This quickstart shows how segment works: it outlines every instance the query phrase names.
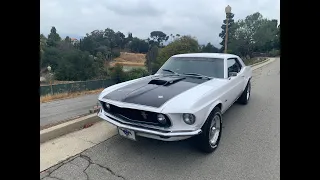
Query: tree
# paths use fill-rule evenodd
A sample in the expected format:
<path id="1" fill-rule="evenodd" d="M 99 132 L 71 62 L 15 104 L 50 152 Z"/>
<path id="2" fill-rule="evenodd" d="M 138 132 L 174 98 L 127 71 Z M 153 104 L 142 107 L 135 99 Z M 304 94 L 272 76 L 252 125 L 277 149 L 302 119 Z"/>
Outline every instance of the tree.
<path id="1" fill-rule="evenodd" d="M 108 45 L 108 46 L 111 50 L 112 52 L 113 48 L 114 48 L 118 46 L 116 39 L 116 35 L 114 31 L 112 29 L 109 28 L 105 29 L 103 37 L 105 41 L 104 42 L 108 43 L 103 45 Z"/>
<path id="2" fill-rule="evenodd" d="M 262 19 L 256 30 L 253 35 L 254 45 L 254 51 L 257 52 L 266 52 L 271 51 L 274 47 L 275 42 L 277 37 L 277 20 L 272 20 Z"/>
<path id="3" fill-rule="evenodd" d="M 106 60 L 104 56 L 101 52 L 98 52 L 96 57 L 94 57 L 94 65 L 93 63 L 94 68 L 96 71 L 97 77 L 100 79 L 105 78 L 107 75 L 107 69 L 104 65 Z"/>
<path id="4" fill-rule="evenodd" d="M 71 38 L 69 36 L 65 36 L 67 37 L 62 41 L 60 41 L 56 43 L 56 47 L 62 51 L 66 51 L 73 50 L 75 48 L 71 43 Z"/>
<path id="5" fill-rule="evenodd" d="M 55 71 L 58 66 L 59 62 L 60 62 L 62 57 L 61 55 L 61 51 L 58 49 L 54 47 L 46 47 L 45 46 L 43 55 L 41 59 L 42 59 L 41 67 L 46 67 L 50 65 L 52 69 L 52 71 Z"/>
<path id="6" fill-rule="evenodd" d="M 156 72 L 163 64 L 165 62 L 172 56 L 177 54 L 188 53 L 198 53 L 199 51 L 199 46 L 198 41 L 190 36 L 183 36 L 170 43 L 165 47 L 160 50 L 157 59 L 152 64 L 152 72 Z"/>
<path id="7" fill-rule="evenodd" d="M 120 55 L 120 51 L 116 49 L 116 47 L 121 48 L 121 46 L 124 46 L 124 34 L 120 32 L 115 33 L 112 29 L 108 28 L 103 31 L 101 30 L 97 30 L 93 31 L 89 34 L 86 34 L 86 38 L 85 36 L 81 41 L 80 39 L 80 49 L 83 51 L 88 51 L 91 55 L 95 55 L 99 52 L 101 52 L 109 60 Z"/>
<path id="8" fill-rule="evenodd" d="M 42 67 L 42 60 L 44 53 L 44 49 L 47 45 L 47 38 L 42 34 L 40 34 L 40 59 L 39 57 L 40 61 L 40 67 Z"/>
<path id="9" fill-rule="evenodd" d="M 117 45 L 120 49 L 123 49 L 125 46 L 125 36 L 122 32 L 119 31 L 115 34 L 116 38 L 115 40 Z"/>
<path id="10" fill-rule="evenodd" d="M 206 53 L 219 53 L 217 52 L 221 51 L 210 43 L 207 43 L 207 45 L 203 45 L 201 48 L 201 52 Z"/>
<path id="11" fill-rule="evenodd" d="M 58 66 L 55 71 L 55 76 L 57 80 L 61 80 L 68 81 L 72 80 L 76 81 L 92 79 L 92 78 L 97 77 L 97 71 L 95 71 L 94 62 L 94 58 L 87 52 L 83 52 L 75 49 L 70 51 L 64 52 L 61 55 L 61 59 L 59 62 Z"/>
<path id="12" fill-rule="evenodd" d="M 128 35 L 127 39 L 129 40 L 127 41 L 131 41 L 133 38 L 132 33 L 129 32 Z"/>
<path id="13" fill-rule="evenodd" d="M 274 49 L 278 49 L 279 51 L 280 47 L 280 23 L 277 28 L 276 36 L 275 36 L 274 40 L 274 44 L 273 45 Z"/>
<path id="14" fill-rule="evenodd" d="M 244 20 L 239 20 L 234 26 L 236 27 L 235 31 L 232 37 L 233 41 L 229 43 L 228 50 L 229 50 L 234 54 L 236 54 L 242 57 L 246 57 L 248 55 L 250 56 L 252 52 L 252 42 L 253 42 L 250 34 L 247 28 L 246 24 Z"/>
<path id="15" fill-rule="evenodd" d="M 269 20 L 265 18 L 258 12 L 248 16 L 244 19 L 238 20 L 238 22 L 233 25 L 234 31 L 235 32 L 231 35 L 232 39 L 228 49 L 232 50 L 232 53 L 237 54 L 243 57 L 247 57 L 251 58 L 254 52 L 265 53 L 269 52 L 276 47 L 277 43 L 277 32 L 278 34 L 277 25 L 277 20 Z"/>
<path id="16" fill-rule="evenodd" d="M 65 36 L 67 37 L 63 40 L 66 41 L 64 42 L 71 43 L 71 38 L 69 36 Z"/>
<path id="17" fill-rule="evenodd" d="M 40 34 L 40 49 L 42 52 L 45 47 L 46 47 L 47 43 L 47 38 L 42 34 Z"/>
<path id="18" fill-rule="evenodd" d="M 157 43 L 158 46 L 163 45 L 162 43 L 168 40 L 169 36 L 168 36 L 164 33 L 161 31 L 153 31 L 150 33 L 150 37 L 154 40 L 153 41 Z"/>
<path id="19" fill-rule="evenodd" d="M 152 72 L 152 64 L 156 59 L 158 55 L 158 47 L 156 46 L 152 46 L 148 52 L 146 56 L 145 66 L 147 67 L 147 71 L 149 72 L 150 75 Z"/>
<path id="20" fill-rule="evenodd" d="M 95 54 L 95 49 L 98 48 L 103 40 L 103 36 L 104 32 L 103 31 L 95 30 L 96 31 L 92 31 L 89 35 L 87 32 L 86 37 L 84 37 L 80 42 L 80 50 L 84 51 L 88 51 L 91 54 Z"/>
<path id="21" fill-rule="evenodd" d="M 147 42 L 136 37 L 135 36 L 131 42 L 130 41 L 129 47 L 131 51 L 131 52 L 140 53 L 147 53 L 149 49 L 149 45 L 148 42 Z"/>
<path id="22" fill-rule="evenodd" d="M 113 79 L 117 82 L 115 83 L 119 83 L 125 81 L 125 74 L 123 70 L 123 66 L 120 64 L 116 64 L 114 67 L 110 68 L 111 73 L 110 74 L 112 79 Z"/>
<path id="23" fill-rule="evenodd" d="M 57 32 L 56 28 L 53 26 L 51 29 L 51 31 L 49 35 L 48 36 L 47 45 L 50 46 L 56 46 L 59 41 L 61 41 L 61 38 Z"/>
<path id="24" fill-rule="evenodd" d="M 219 51 L 223 52 L 225 48 L 225 42 L 226 28 L 228 25 L 228 45 L 229 45 L 231 41 L 232 43 L 232 36 L 234 33 L 234 27 L 233 29 L 234 21 L 234 15 L 233 13 L 229 13 L 226 15 L 228 19 L 228 24 L 225 23 L 227 23 L 227 19 L 223 20 L 223 25 L 221 27 L 222 31 L 219 35 L 220 38 L 222 38 L 222 42 L 221 40 L 220 45 L 222 45 L 221 50 Z"/>

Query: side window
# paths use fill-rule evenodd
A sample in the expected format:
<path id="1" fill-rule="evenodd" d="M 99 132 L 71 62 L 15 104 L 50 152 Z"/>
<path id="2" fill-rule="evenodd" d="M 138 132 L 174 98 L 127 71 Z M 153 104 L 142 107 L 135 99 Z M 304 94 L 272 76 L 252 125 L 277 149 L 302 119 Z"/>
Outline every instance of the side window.
<path id="1" fill-rule="evenodd" d="M 231 58 L 227 60 L 228 73 L 232 72 L 236 72 L 236 73 L 240 72 L 242 66 L 241 65 L 235 58 Z"/>

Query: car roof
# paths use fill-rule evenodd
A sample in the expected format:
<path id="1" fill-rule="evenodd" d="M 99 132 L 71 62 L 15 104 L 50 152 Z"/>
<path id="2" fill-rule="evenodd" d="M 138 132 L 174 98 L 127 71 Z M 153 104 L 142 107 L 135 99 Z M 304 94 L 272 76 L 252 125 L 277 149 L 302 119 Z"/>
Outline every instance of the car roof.
<path id="1" fill-rule="evenodd" d="M 222 58 L 220 59 L 229 58 L 238 58 L 238 56 L 232 54 L 218 53 L 188 53 L 184 54 L 178 54 L 171 57 L 197 57 L 212 58 Z"/>

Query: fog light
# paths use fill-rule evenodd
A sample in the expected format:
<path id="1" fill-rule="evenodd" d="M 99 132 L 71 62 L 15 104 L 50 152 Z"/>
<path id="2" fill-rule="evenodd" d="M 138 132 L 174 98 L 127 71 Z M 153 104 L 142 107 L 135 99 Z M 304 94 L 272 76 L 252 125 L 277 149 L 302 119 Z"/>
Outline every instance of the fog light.
<path id="1" fill-rule="evenodd" d="M 183 115 L 183 120 L 186 124 L 191 125 L 195 123 L 195 116 L 193 114 L 185 113 Z"/>
<path id="2" fill-rule="evenodd" d="M 105 103 L 105 110 L 108 111 L 109 111 L 111 107 L 110 106 L 108 103 Z"/>
<path id="3" fill-rule="evenodd" d="M 157 116 L 157 120 L 162 124 L 166 124 L 166 119 L 164 115 L 162 114 L 158 114 Z"/>

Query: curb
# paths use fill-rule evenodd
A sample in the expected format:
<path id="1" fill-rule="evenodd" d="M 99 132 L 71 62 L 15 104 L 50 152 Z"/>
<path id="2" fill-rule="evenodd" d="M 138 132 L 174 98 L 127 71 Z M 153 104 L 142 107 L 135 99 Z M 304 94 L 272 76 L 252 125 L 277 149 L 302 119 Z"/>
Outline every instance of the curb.
<path id="1" fill-rule="evenodd" d="M 101 121 L 101 117 L 100 119 L 96 114 L 91 114 L 86 116 L 61 124 L 45 129 L 41 131 L 40 132 L 40 144 L 50 140 L 75 131 L 85 128 L 87 128 L 91 126 L 95 123 Z"/>
<path id="2" fill-rule="evenodd" d="M 270 58 L 267 58 L 267 59 L 259 62 L 249 66 L 253 67 L 266 62 L 270 60 Z"/>

